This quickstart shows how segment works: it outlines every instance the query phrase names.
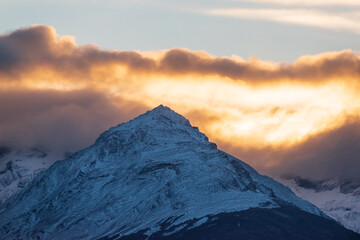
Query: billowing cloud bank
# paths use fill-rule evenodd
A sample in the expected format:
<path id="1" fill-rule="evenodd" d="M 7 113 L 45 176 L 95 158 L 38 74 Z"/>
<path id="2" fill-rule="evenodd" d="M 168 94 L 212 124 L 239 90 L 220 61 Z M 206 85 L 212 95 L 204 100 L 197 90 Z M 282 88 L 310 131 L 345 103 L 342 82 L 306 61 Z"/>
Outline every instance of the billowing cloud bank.
<path id="1" fill-rule="evenodd" d="M 227 57 L 215 57 L 205 52 L 175 49 L 153 52 L 119 51 L 100 50 L 96 45 L 78 46 L 72 36 L 58 36 L 52 27 L 42 26 L 31 26 L 0 36 L 0 144 L 28 146 L 41 145 L 61 151 L 74 151 L 91 143 L 101 132 L 109 127 L 130 119 L 146 110 L 161 104 L 165 104 L 187 117 L 223 149 L 246 161 L 261 171 L 270 174 L 292 174 L 310 177 L 354 177 L 358 175 L 353 169 L 360 168 L 359 151 L 359 121 L 360 101 L 359 96 L 360 58 L 357 53 L 350 50 L 301 57 L 293 63 L 281 63 L 265 62 L 255 58 L 245 60 L 237 56 Z"/>
<path id="2" fill-rule="evenodd" d="M 21 80 L 21 77 L 37 70 L 44 70 L 53 71 L 57 74 L 70 80 L 77 77 L 81 77 L 81 81 L 87 81 L 97 77 L 90 74 L 94 71 L 104 68 L 120 68 L 132 74 L 151 74 L 156 76 L 179 77 L 186 75 L 196 75 L 206 77 L 215 76 L 248 82 L 249 84 L 278 82 L 280 80 L 305 82 L 312 84 L 317 81 L 322 81 L 335 78 L 358 78 L 360 74 L 360 58 L 351 51 L 347 50 L 340 52 L 326 53 L 315 56 L 305 56 L 300 58 L 292 64 L 280 64 L 268 63 L 255 59 L 246 61 L 238 57 L 231 58 L 221 57 L 214 57 L 204 52 L 194 52 L 184 49 L 176 49 L 150 54 L 144 54 L 133 51 L 105 51 L 98 48 L 94 45 L 77 46 L 73 37 L 68 36 L 60 37 L 56 35 L 55 29 L 44 26 L 35 26 L 15 31 L 7 35 L 2 35 L 0 39 L 0 69 L 2 77 L 12 80 Z M 108 74 L 114 77 L 113 72 Z"/>

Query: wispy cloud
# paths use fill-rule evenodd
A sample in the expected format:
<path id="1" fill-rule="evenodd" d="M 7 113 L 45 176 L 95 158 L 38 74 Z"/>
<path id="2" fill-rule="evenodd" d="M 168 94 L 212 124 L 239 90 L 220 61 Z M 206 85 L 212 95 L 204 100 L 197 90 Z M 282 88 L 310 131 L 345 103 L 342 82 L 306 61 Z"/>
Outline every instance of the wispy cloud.
<path id="1" fill-rule="evenodd" d="M 284 5 L 309 6 L 360 6 L 360 1 L 358 0 L 243 0 L 249 2 L 262 3 L 271 4 Z"/>
<path id="2" fill-rule="evenodd" d="M 360 34 L 360 12 L 332 13 L 323 11 L 307 9 L 250 9 L 240 8 L 238 9 L 212 9 L 203 11 L 203 13 L 210 15 L 219 16 L 230 17 L 242 19 L 261 20 L 290 24 L 300 25 L 314 27 L 337 30 L 344 30 L 358 34 Z"/>

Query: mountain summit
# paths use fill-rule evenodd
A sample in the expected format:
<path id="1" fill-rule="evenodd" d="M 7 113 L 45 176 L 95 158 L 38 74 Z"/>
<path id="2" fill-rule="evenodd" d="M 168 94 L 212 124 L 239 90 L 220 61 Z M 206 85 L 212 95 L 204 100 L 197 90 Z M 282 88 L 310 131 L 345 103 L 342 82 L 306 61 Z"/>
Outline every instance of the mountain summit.
<path id="1" fill-rule="evenodd" d="M 216 144 L 209 142 L 207 137 L 182 116 L 167 107 L 160 106 L 128 122 L 109 129 L 100 136 L 93 145 L 61 161 L 57 161 L 48 169 L 42 172 L 22 191 L 8 200 L 0 210 L 0 239 L 209 239 L 358 239 L 359 235 L 347 230 L 324 215 L 318 208 L 299 198 L 286 187 L 270 178 L 259 174 L 245 163 L 217 149 Z"/>

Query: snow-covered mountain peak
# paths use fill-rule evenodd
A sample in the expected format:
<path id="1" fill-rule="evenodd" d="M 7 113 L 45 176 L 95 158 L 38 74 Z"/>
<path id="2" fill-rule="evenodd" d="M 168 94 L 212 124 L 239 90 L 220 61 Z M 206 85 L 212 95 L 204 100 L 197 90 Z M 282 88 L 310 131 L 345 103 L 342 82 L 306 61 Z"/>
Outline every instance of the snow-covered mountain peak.
<path id="1" fill-rule="evenodd" d="M 179 114 L 174 111 L 168 107 L 163 105 L 159 105 L 159 106 L 147 112 L 139 117 L 139 118 L 143 118 L 148 117 L 152 120 L 164 122 L 162 121 L 169 121 L 173 123 L 174 124 L 178 124 L 186 126 L 190 126 L 190 122 L 186 118 Z"/>
<path id="2" fill-rule="evenodd" d="M 159 126 L 165 127 L 165 126 L 173 128 L 174 127 L 178 128 L 191 127 L 189 120 L 174 111 L 168 107 L 161 105 L 159 105 L 159 106 L 151 110 L 150 110 L 127 123 L 121 124 L 116 127 L 112 128 L 111 129 L 115 130 L 123 125 L 127 125 L 129 124 L 134 125 L 131 127 L 137 127 L 140 125 L 144 126 L 149 126 L 153 127 L 161 125 Z"/>
<path id="3" fill-rule="evenodd" d="M 135 148 L 141 147 L 141 144 L 145 144 L 147 147 L 152 146 L 191 142 L 201 143 L 211 148 L 216 148 L 216 144 L 209 142 L 207 136 L 199 131 L 198 127 L 193 127 L 186 118 L 167 107 L 162 105 L 161 105 L 130 121 L 111 128 L 107 131 L 100 135 L 96 142 L 106 142 L 107 145 L 117 145 L 127 143 L 136 142 L 137 146 Z"/>

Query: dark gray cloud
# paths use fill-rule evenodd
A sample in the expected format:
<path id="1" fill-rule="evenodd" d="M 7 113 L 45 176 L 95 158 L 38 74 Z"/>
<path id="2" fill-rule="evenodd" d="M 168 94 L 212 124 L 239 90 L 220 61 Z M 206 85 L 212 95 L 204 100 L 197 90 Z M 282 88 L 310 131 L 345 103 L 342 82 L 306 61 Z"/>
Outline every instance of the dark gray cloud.
<path id="1" fill-rule="evenodd" d="M 98 135 L 110 127 L 129 120 L 148 109 L 141 104 L 129 101 L 125 101 L 117 98 L 116 100 L 107 97 L 103 94 L 89 89 L 65 92 L 52 90 L 33 90 L 23 89 L 21 90 L 5 90 L 0 91 L 0 145 L 19 146 L 24 147 L 43 146 L 51 150 L 58 151 L 76 151 L 89 145 L 95 140 Z"/>
<path id="2" fill-rule="evenodd" d="M 219 57 L 205 57 L 194 52 L 178 49 L 172 49 L 167 52 L 160 62 L 160 67 L 165 71 L 176 73 L 214 74 L 227 77 L 234 79 L 241 79 L 247 81 L 259 81 L 261 82 L 285 80 L 301 80 L 306 82 L 315 80 L 319 81 L 340 76 L 360 77 L 360 58 L 356 56 L 350 51 L 344 51 L 332 54 L 324 54 L 316 59 L 306 60 L 304 58 L 291 64 L 281 64 L 274 68 L 269 68 L 263 67 L 255 62 L 249 61 L 239 62 L 232 59 Z"/>
<path id="3" fill-rule="evenodd" d="M 336 177 L 345 180 L 360 180 L 360 119 L 353 119 L 346 124 L 340 127 L 311 137 L 299 144 L 294 145 L 290 147 L 275 147 L 243 148 L 240 143 L 235 145 L 226 143 L 219 140 L 218 145 L 225 150 L 245 161 L 263 173 L 274 176 L 299 176 L 317 180 Z"/>
<path id="4" fill-rule="evenodd" d="M 291 174 L 301 173 L 302 176 L 306 176 L 314 178 L 324 178 L 334 176 L 344 179 L 349 178 L 356 178 L 360 181 L 360 119 L 350 121 L 346 124 L 334 130 L 323 133 L 312 137 L 305 142 L 290 149 L 282 156 L 283 160 L 283 163 L 281 167 L 284 175 L 285 171 Z"/>
<path id="5" fill-rule="evenodd" d="M 77 46 L 71 37 L 65 37 L 59 38 L 52 27 L 38 25 L 17 30 L 9 34 L 0 36 L 0 74 L 13 78 L 17 77 L 21 74 L 25 74 L 34 70 L 47 68 L 52 70 L 59 74 L 68 77 L 78 76 L 85 77 L 89 77 L 91 73 L 91 68 L 96 67 L 107 66 L 113 64 L 117 64 L 124 65 L 135 71 L 150 70 L 154 67 L 154 61 L 142 56 L 138 53 L 133 51 L 109 51 L 101 50 L 94 45 Z"/>

